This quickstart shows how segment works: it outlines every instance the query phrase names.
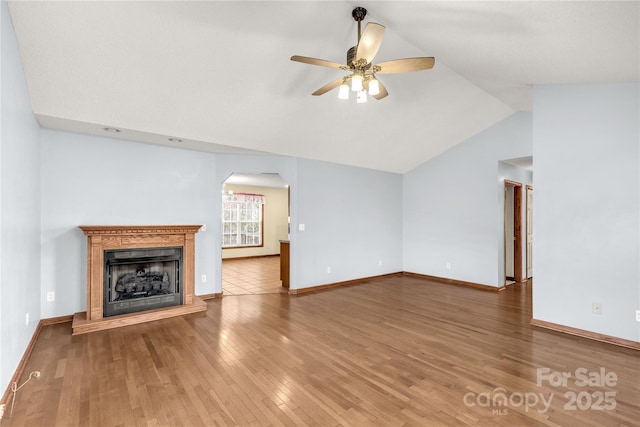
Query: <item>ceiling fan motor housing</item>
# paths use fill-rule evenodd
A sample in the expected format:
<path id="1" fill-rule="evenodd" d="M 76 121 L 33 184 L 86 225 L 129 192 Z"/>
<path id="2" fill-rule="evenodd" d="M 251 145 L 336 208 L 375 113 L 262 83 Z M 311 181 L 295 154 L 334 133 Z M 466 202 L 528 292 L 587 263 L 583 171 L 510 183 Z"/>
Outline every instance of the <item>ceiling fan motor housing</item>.
<path id="1" fill-rule="evenodd" d="M 346 63 L 349 67 L 353 66 L 357 58 L 356 59 L 357 50 L 357 46 L 352 46 L 347 52 L 347 59 Z"/>

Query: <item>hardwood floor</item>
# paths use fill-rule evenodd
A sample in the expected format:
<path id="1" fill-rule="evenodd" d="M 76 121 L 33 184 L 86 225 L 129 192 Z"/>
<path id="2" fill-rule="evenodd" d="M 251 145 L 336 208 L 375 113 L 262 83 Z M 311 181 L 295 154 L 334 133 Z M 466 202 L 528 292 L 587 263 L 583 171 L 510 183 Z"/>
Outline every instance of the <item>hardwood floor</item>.
<path id="1" fill-rule="evenodd" d="M 280 279 L 280 256 L 269 256 L 267 257 L 224 259 L 222 261 L 222 286 L 224 295 L 239 295 L 273 293 L 286 293 L 287 289 L 282 287 L 282 283 Z"/>
<path id="2" fill-rule="evenodd" d="M 516 284 L 498 293 L 438 283 L 420 278 L 398 276 L 372 280 L 364 284 L 291 297 L 284 294 L 234 296 L 208 302 L 208 312 L 72 337 L 70 323 L 43 327 L 24 374 L 40 369 L 42 378 L 32 380 L 18 392 L 13 419 L 2 419 L 2 426 L 278 426 L 422 426 L 455 425 L 512 426 L 538 425 L 561 426 L 637 426 L 640 419 L 640 359 L 637 351 L 530 327 L 530 284 Z M 586 373 L 615 372 L 615 385 L 610 374 L 609 385 L 581 386 L 581 367 Z M 554 373 L 570 372 L 565 385 L 553 383 L 557 376 L 544 377 L 538 385 L 538 368 Z M 494 399 L 500 406 L 489 406 Z"/>

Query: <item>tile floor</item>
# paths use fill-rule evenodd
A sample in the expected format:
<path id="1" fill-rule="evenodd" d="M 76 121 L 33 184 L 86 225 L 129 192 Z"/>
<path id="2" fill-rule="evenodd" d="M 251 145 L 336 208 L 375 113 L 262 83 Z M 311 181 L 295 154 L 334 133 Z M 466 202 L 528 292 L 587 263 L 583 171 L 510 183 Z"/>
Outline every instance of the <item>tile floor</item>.
<path id="1" fill-rule="evenodd" d="M 233 295 L 259 294 L 274 293 L 286 293 L 287 289 L 283 288 L 280 278 L 280 256 L 267 256 L 269 257 L 250 258 L 222 259 L 222 288 L 224 296 Z"/>

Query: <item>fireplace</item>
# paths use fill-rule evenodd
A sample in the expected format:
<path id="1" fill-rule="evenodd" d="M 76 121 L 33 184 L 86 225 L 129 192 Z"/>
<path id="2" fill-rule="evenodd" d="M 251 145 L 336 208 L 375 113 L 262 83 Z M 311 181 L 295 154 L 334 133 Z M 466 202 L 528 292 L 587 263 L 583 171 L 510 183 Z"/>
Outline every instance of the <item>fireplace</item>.
<path id="1" fill-rule="evenodd" d="M 87 311 L 74 314 L 73 325 L 73 335 L 124 326 L 207 310 L 206 302 L 194 295 L 195 281 L 195 234 L 200 229 L 201 225 L 115 226 L 79 226 L 87 237 Z"/>
<path id="2" fill-rule="evenodd" d="M 181 247 L 149 248 L 114 250 L 107 250 L 104 254 L 104 281 L 103 316 L 106 317 L 178 305 L 182 304 L 181 277 L 182 251 Z"/>

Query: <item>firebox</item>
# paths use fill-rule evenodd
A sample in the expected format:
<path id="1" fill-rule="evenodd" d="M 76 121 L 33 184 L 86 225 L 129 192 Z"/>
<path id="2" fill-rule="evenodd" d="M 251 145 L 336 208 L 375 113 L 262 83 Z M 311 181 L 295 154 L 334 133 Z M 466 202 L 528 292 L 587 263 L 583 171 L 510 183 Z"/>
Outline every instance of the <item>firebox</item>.
<path id="1" fill-rule="evenodd" d="M 179 305 L 183 303 L 182 286 L 182 247 L 156 247 L 148 248 L 104 250 L 104 284 L 103 313 L 105 317 Z"/>

